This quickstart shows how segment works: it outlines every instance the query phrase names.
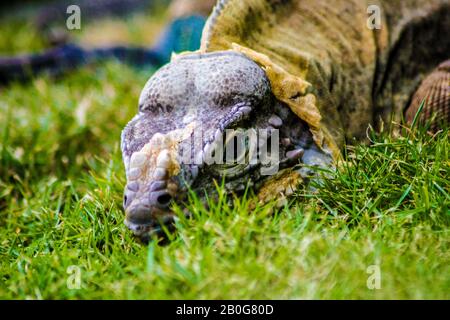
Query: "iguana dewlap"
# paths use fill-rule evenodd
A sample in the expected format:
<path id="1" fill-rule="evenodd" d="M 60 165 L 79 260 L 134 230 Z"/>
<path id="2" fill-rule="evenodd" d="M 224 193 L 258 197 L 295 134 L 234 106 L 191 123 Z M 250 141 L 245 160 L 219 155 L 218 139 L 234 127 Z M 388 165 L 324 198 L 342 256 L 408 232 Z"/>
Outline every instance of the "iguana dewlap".
<path id="1" fill-rule="evenodd" d="M 139 102 L 139 112 L 122 132 L 122 148 L 127 177 L 124 201 L 127 226 L 137 235 L 144 238 L 161 223 L 169 223 L 174 219 L 170 204 L 182 202 L 190 187 L 200 195 L 214 190 L 214 181 L 225 179 L 225 188 L 231 193 L 238 194 L 251 187 L 262 202 L 291 195 L 298 185 L 311 176 L 308 166 L 330 166 L 338 159 L 345 140 L 363 140 L 368 126 L 401 121 L 405 108 L 407 120 L 418 110 L 418 106 L 425 97 L 424 115 L 438 114 L 432 125 L 449 122 L 449 75 L 448 62 L 441 65 L 436 72 L 431 73 L 439 64 L 450 57 L 450 39 L 444 35 L 450 32 L 450 4 L 445 0 L 377 1 L 342 0 L 333 2 L 318 0 L 229 0 L 218 2 L 203 31 L 201 50 L 176 57 L 152 76 L 143 90 Z M 228 136 L 227 130 L 266 134 L 266 154 L 277 160 L 275 173 L 265 175 L 268 165 L 261 156 L 263 148 L 258 145 L 256 162 L 250 161 L 253 150 L 250 144 L 244 144 L 240 158 L 238 149 L 228 158 L 229 152 L 222 157 L 236 162 L 218 163 L 210 160 L 238 136 Z M 380 8 L 380 29 L 368 28 L 368 8 Z"/>

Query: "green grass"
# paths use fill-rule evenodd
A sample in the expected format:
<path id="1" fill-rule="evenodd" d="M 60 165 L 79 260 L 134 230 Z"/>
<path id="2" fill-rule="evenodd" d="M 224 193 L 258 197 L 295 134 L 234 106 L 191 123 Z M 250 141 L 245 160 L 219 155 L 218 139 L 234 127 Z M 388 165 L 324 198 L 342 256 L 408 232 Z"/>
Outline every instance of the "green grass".
<path id="1" fill-rule="evenodd" d="M 248 211 L 248 199 L 235 199 L 232 208 L 223 193 L 208 211 L 193 196 L 188 204 L 194 216 L 193 220 L 180 219 L 170 242 L 164 246 L 153 242 L 147 246 L 137 242 L 123 224 L 122 191 L 125 180 L 119 145 L 120 133 L 124 125 L 136 112 L 139 93 L 152 70 L 136 70 L 110 61 L 103 65 L 79 70 L 66 77 L 56 80 L 43 76 L 28 84 L 0 88 L 0 298 L 11 299 L 223 299 L 230 298 L 327 299 L 448 299 L 450 290 L 450 191 L 449 130 L 433 136 L 419 130 L 394 139 L 388 133 L 372 134 L 373 145 L 347 148 L 346 163 L 314 193 L 301 189 L 286 208 L 272 214 L 269 205 Z M 380 266 L 382 288 L 373 290 L 367 288 L 368 266 Z M 80 271 L 80 289 L 72 288 L 72 265 Z M 13 32 L 2 29 L 2 35 L 13 41 Z"/>

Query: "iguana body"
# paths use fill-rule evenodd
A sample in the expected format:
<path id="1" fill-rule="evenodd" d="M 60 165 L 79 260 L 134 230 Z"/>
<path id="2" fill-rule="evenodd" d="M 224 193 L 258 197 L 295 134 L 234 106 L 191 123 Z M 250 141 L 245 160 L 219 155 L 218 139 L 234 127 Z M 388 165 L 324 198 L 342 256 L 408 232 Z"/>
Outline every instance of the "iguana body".
<path id="1" fill-rule="evenodd" d="M 393 120 L 399 121 L 421 80 L 441 62 L 449 57 L 450 41 L 444 36 L 450 29 L 450 7 L 448 1 L 441 0 L 401 1 L 369 1 L 342 0 L 333 2 L 318 0 L 228 0 L 219 1 L 204 30 L 201 51 L 177 57 L 149 80 L 140 97 L 139 113 L 126 127 L 122 135 L 122 148 L 128 183 L 125 193 L 126 224 L 139 236 L 144 237 L 161 222 L 168 223 L 173 217 L 169 203 L 183 200 L 189 186 L 195 190 L 211 189 L 214 179 L 225 178 L 229 192 L 238 193 L 246 185 L 252 187 L 262 201 L 291 194 L 297 185 L 309 177 L 301 165 L 331 165 L 332 159 L 337 160 L 345 140 L 363 140 L 369 125 L 377 125 L 381 120 L 388 124 Z M 228 128 L 278 129 L 280 136 L 279 151 L 281 172 L 271 177 L 264 177 L 257 173 L 265 164 L 227 168 L 233 173 L 222 173 L 218 165 L 206 163 L 206 156 L 212 147 L 216 147 Z M 182 162 L 181 150 L 200 129 L 204 137 L 199 146 L 193 145 L 195 163 Z M 381 28 L 372 30 L 367 27 L 367 7 L 375 3 L 381 10 Z M 439 98 L 438 109 L 449 110 L 448 99 Z M 449 95 L 445 88 L 439 95 Z"/>
<path id="2" fill-rule="evenodd" d="M 344 137 L 362 139 L 369 124 L 375 124 L 379 116 L 388 124 L 392 114 L 398 122 L 410 98 L 422 79 L 442 62 L 450 57 L 450 39 L 444 36 L 450 31 L 450 6 L 447 0 L 369 1 L 354 0 L 328 1 L 324 0 L 298 1 L 221 1 L 205 29 L 202 50 L 207 51 L 232 49 L 232 42 L 268 56 L 272 61 L 292 74 L 312 83 L 320 112 L 328 116 L 322 118 L 331 127 L 340 147 Z M 367 8 L 375 3 L 381 10 L 381 29 L 369 29 Z"/>

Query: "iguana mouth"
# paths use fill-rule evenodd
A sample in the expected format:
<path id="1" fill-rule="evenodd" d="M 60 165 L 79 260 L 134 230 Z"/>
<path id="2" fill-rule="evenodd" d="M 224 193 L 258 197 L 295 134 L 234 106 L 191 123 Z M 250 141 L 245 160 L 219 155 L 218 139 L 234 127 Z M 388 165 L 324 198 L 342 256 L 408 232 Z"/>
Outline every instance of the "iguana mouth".
<path id="1" fill-rule="evenodd" d="M 158 213 L 159 219 L 146 219 L 142 221 L 137 221 L 134 219 L 125 218 L 125 224 L 133 233 L 137 237 L 146 242 L 154 235 L 159 236 L 163 234 L 163 228 L 166 227 L 170 231 L 172 231 L 175 220 L 174 212 L 168 211 L 159 211 Z M 140 208 L 148 217 L 148 212 L 152 212 L 152 208 Z"/>

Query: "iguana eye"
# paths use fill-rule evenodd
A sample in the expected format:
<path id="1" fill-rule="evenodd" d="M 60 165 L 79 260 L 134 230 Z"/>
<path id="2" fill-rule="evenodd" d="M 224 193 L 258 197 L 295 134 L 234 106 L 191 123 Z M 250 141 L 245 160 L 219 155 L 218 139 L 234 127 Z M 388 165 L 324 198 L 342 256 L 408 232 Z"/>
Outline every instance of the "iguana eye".
<path id="1" fill-rule="evenodd" d="M 235 178 L 246 174 L 252 167 L 251 160 L 253 155 L 252 151 L 255 150 L 252 145 L 256 142 L 251 141 L 250 135 L 244 133 L 243 129 L 235 129 L 233 130 L 226 130 L 224 137 L 222 146 L 223 160 L 222 164 L 215 164 L 212 168 L 215 175 L 222 177 Z"/>
<path id="2" fill-rule="evenodd" d="M 245 156 L 248 150 L 248 142 L 246 139 L 242 139 L 235 131 L 233 134 L 226 135 L 223 145 L 223 160 L 225 164 L 240 163 L 245 163 Z M 231 130 L 234 131 L 236 130 Z"/>

